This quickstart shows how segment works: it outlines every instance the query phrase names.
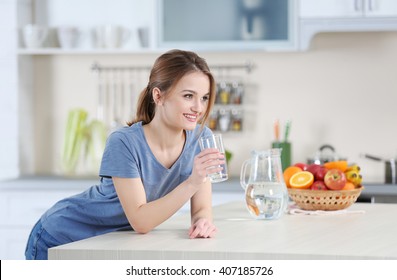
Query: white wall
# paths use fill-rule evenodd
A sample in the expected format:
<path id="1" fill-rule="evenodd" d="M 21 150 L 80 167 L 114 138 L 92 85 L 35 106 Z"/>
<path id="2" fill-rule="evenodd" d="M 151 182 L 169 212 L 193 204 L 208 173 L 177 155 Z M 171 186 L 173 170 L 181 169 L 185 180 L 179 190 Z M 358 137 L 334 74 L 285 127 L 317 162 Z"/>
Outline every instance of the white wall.
<path id="1" fill-rule="evenodd" d="M 319 34 L 313 41 L 309 52 L 279 53 L 253 52 L 231 53 L 201 53 L 210 64 L 244 63 L 248 59 L 254 61 L 256 68 L 247 79 L 247 83 L 252 85 L 247 91 L 245 101 L 245 130 L 240 134 L 225 134 L 226 147 L 235 154 L 230 166 L 230 173 L 238 177 L 242 161 L 248 158 L 251 149 L 268 149 L 273 138 L 272 122 L 278 117 L 282 123 L 289 118 L 293 121 L 290 137 L 293 147 L 293 162 L 304 161 L 311 157 L 322 144 L 332 144 L 339 154 L 362 166 L 365 182 L 383 182 L 384 164 L 361 158 L 360 153 L 367 153 L 385 157 L 393 157 L 397 155 L 397 127 L 395 123 L 397 119 L 397 71 L 397 32 L 384 33 L 339 33 Z M 59 152 L 62 142 L 67 111 L 72 108 L 82 106 L 90 111 L 91 117 L 95 117 L 95 80 L 89 69 L 95 60 L 102 64 L 123 65 L 151 65 L 157 55 L 151 54 L 137 55 L 89 56 L 34 56 L 35 76 L 35 138 L 36 143 L 35 174 L 58 173 Z"/>
<path id="2" fill-rule="evenodd" d="M 16 52 L 17 39 L 15 33 L 16 26 L 17 26 L 15 10 L 16 3 L 13 1 L 0 1 L 0 11 L 7 11 L 0 18 L 0 38 L 2 38 L 0 50 L 0 138 L 0 179 L 4 178 L 15 177 L 19 176 L 18 169 L 18 120 L 15 116 L 18 109 L 17 79 L 18 75 Z"/>

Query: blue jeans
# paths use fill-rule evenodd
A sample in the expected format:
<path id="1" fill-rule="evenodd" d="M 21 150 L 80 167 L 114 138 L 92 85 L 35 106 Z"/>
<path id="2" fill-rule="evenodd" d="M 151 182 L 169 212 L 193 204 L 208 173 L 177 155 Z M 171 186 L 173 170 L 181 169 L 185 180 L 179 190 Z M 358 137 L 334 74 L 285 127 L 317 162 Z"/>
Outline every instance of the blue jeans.
<path id="1" fill-rule="evenodd" d="M 39 220 L 33 228 L 30 234 L 27 244 L 25 252 L 25 256 L 26 260 L 48 260 L 48 249 L 62 244 L 59 242 L 50 235 L 47 232 L 42 226 L 41 222 Z"/>

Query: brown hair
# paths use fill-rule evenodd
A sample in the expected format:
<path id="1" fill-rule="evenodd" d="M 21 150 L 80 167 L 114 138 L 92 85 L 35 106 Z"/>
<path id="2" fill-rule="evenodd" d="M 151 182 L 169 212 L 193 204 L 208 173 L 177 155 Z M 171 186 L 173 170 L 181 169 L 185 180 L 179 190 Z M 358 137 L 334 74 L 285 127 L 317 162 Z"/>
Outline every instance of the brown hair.
<path id="1" fill-rule="evenodd" d="M 156 104 L 153 99 L 152 90 L 157 87 L 167 95 L 169 91 L 185 74 L 196 71 L 201 72 L 209 77 L 210 85 L 210 95 L 207 109 L 203 116 L 199 122 L 203 126 L 208 118 L 215 101 L 215 81 L 205 60 L 193 52 L 180 50 L 170 50 L 157 58 L 152 68 L 148 84 L 146 88 L 141 93 L 137 105 L 137 110 L 135 118 L 130 122 L 126 122 L 129 126 L 140 121 L 144 124 L 150 123 L 154 117 Z"/>

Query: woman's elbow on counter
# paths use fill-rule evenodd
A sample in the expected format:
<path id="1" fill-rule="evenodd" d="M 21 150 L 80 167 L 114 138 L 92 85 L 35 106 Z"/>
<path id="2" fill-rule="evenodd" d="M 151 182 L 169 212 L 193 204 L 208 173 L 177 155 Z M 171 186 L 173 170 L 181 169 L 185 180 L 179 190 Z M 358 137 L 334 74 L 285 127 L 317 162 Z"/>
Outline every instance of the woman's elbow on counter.
<path id="1" fill-rule="evenodd" d="M 131 224 L 131 225 L 135 232 L 142 234 L 145 234 L 149 232 L 154 228 L 147 225 L 136 223 L 133 224 Z"/>
<path id="2" fill-rule="evenodd" d="M 146 234 L 152 230 L 148 229 L 134 229 L 134 231 L 140 234 Z"/>

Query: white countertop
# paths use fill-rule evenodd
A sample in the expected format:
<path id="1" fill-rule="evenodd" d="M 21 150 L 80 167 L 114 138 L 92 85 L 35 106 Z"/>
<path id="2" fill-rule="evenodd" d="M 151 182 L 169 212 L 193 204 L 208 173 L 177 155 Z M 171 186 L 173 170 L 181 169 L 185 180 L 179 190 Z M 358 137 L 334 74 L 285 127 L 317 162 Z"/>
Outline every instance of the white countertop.
<path id="1" fill-rule="evenodd" d="M 395 221 L 397 214 L 397 204 L 378 204 L 356 203 L 347 210 L 365 210 L 365 214 L 347 214 L 328 216 L 302 216 L 285 214 L 281 219 L 272 221 L 254 220 L 248 213 L 243 202 L 239 201 L 225 204 L 214 208 L 214 222 L 220 231 L 214 239 L 189 239 L 187 234 L 190 218 L 188 214 L 173 217 L 152 231 L 144 235 L 129 231 L 111 233 L 64 245 L 49 250 L 49 259 L 280 259 L 284 260 L 291 259 L 397 259 L 397 225 Z"/>

